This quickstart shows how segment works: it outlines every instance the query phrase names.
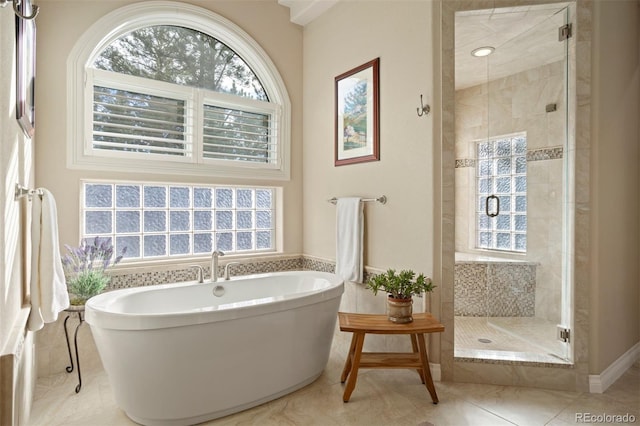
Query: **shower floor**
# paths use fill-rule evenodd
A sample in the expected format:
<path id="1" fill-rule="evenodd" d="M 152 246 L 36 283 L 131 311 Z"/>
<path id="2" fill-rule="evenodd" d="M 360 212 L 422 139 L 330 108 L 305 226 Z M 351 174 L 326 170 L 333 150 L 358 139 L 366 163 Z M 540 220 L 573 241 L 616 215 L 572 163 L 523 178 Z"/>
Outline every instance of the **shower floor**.
<path id="1" fill-rule="evenodd" d="M 569 363 L 565 358 L 565 344 L 556 339 L 556 324 L 540 318 L 532 317 L 469 317 L 455 316 L 455 343 L 454 350 L 455 358 L 474 359 L 486 359 L 506 361 L 518 361 L 561 364 Z"/>

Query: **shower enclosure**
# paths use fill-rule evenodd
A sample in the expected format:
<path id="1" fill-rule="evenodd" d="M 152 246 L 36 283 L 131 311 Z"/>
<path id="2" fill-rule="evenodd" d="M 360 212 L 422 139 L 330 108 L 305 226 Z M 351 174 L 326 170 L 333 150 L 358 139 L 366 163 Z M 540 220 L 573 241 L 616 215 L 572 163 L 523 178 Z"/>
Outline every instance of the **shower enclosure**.
<path id="1" fill-rule="evenodd" d="M 556 4 L 461 12 L 456 13 L 456 90 L 455 121 L 456 143 L 456 260 L 454 276 L 455 354 L 456 358 L 479 358 L 560 363 L 570 362 L 571 288 L 570 266 L 572 225 L 572 138 L 567 129 L 572 116 L 569 99 L 572 49 L 570 10 L 567 4 Z"/>

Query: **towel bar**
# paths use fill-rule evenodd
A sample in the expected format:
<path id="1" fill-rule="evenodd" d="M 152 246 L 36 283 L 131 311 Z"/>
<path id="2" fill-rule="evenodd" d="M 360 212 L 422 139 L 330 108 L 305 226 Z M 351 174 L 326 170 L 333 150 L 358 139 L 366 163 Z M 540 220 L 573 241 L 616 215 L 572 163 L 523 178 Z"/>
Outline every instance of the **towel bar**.
<path id="1" fill-rule="evenodd" d="M 360 200 L 363 202 L 378 202 L 384 205 L 387 201 L 387 198 L 384 194 L 383 196 L 375 198 L 364 198 Z M 336 204 L 338 199 L 335 197 L 332 198 L 327 201 L 331 203 Z"/>
<path id="2" fill-rule="evenodd" d="M 41 190 L 39 189 L 29 189 L 19 184 L 15 184 L 15 191 L 14 200 L 17 201 L 21 198 L 26 196 L 30 201 L 32 197 L 34 195 L 42 196 L 43 194 Z"/>

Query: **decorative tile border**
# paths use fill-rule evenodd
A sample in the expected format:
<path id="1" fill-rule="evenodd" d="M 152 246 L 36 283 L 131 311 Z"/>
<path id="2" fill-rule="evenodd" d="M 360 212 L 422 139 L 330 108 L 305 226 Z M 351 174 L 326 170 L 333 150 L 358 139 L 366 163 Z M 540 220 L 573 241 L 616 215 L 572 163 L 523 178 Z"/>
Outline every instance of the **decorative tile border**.
<path id="1" fill-rule="evenodd" d="M 527 162 L 550 160 L 563 158 L 563 147 L 554 147 L 552 148 L 545 148 L 529 150 L 527 152 Z M 476 159 L 466 159 L 455 159 L 455 168 L 471 168 L 476 166 Z"/>
<path id="2" fill-rule="evenodd" d="M 557 159 L 563 159 L 563 147 L 554 147 L 552 148 L 547 148 L 527 151 L 527 162 L 548 160 Z"/>
<path id="3" fill-rule="evenodd" d="M 284 256 L 271 259 L 258 259 L 251 261 L 244 261 L 236 263 L 230 266 L 230 272 L 232 276 L 288 271 L 300 271 L 304 270 L 335 273 L 335 262 L 307 256 Z M 197 277 L 197 269 L 192 266 L 177 266 L 173 268 L 165 266 L 159 267 L 157 269 L 146 267 L 141 271 L 117 273 L 112 274 L 108 290 L 191 281 L 195 281 Z M 364 276 L 364 283 L 381 271 L 374 270 L 365 267 Z M 211 278 L 210 267 L 199 264 L 203 267 L 205 278 Z M 224 274 L 224 264 L 219 266 L 219 277 Z"/>

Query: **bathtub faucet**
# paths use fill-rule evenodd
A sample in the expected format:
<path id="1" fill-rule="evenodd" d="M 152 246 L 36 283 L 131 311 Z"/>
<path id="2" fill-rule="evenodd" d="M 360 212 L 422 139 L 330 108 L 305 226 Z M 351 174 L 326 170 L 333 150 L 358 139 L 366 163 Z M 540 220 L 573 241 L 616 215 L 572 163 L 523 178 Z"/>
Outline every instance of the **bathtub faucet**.
<path id="1" fill-rule="evenodd" d="M 234 265 L 238 265 L 241 263 L 237 262 L 230 262 L 226 264 L 224 270 L 224 277 L 225 281 L 226 281 L 230 280 L 231 276 L 230 271 L 230 266 Z"/>
<path id="2" fill-rule="evenodd" d="M 218 280 L 218 260 L 220 256 L 224 256 L 223 252 L 219 250 L 216 250 L 212 252 L 211 266 L 211 282 L 217 282 Z"/>

